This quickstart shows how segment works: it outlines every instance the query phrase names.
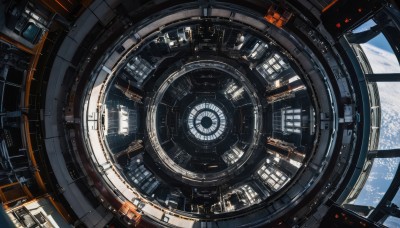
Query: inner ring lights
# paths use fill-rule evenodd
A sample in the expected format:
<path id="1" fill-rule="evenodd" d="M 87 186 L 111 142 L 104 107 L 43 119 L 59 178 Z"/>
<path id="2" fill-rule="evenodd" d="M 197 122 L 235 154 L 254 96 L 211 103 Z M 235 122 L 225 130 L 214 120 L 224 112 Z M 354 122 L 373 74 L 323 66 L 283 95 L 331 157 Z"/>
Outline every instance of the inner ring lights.
<path id="1" fill-rule="evenodd" d="M 210 141 L 218 139 L 224 132 L 226 127 L 226 117 L 223 111 L 219 107 L 212 103 L 205 102 L 199 104 L 192 108 L 188 116 L 188 120 L 187 124 L 190 131 L 196 139 L 203 141 Z"/>
<path id="2" fill-rule="evenodd" d="M 262 113 L 262 105 L 252 84 L 244 74 L 223 60 L 217 60 L 200 59 L 188 61 L 181 66 L 177 66 L 177 70 L 166 71 L 165 75 L 161 76 L 159 83 L 153 97 L 149 100 L 146 121 L 146 128 L 148 135 L 148 149 L 151 145 L 151 154 L 155 160 L 171 173 L 179 174 L 173 177 L 187 184 L 194 186 L 216 186 L 228 181 L 234 177 L 233 173 L 244 167 L 246 163 L 253 155 L 253 151 L 259 148 L 259 142 L 262 135 L 263 118 Z M 248 94 L 249 106 L 253 115 L 251 116 L 252 122 L 248 126 L 254 136 L 249 138 L 243 156 L 234 164 L 215 172 L 195 172 L 176 163 L 174 159 L 170 157 L 164 143 L 160 140 L 158 132 L 160 128 L 159 124 L 162 123 L 158 115 L 164 96 L 175 81 L 201 69 L 208 69 L 218 71 L 237 81 L 242 82 L 244 93 Z M 214 105 L 213 109 L 209 108 L 208 111 L 213 112 L 220 118 L 218 129 L 220 129 L 221 137 L 227 130 L 225 126 L 229 121 L 221 106 Z M 213 141 L 211 136 L 209 141 L 196 139 L 197 141 L 211 143 Z M 206 135 L 200 131 L 194 130 L 201 135 Z M 199 107 L 199 111 L 208 109 Z M 196 116 L 193 116 L 193 121 L 196 121 Z M 185 127 L 191 127 L 186 122 Z M 208 101 L 203 101 L 211 104 L 215 104 Z"/>

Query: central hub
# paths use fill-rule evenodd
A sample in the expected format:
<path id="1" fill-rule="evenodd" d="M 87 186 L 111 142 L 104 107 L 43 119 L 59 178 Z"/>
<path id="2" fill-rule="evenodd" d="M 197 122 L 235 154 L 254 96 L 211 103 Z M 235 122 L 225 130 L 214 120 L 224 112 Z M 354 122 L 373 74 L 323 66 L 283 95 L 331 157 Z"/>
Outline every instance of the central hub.
<path id="1" fill-rule="evenodd" d="M 203 102 L 198 104 L 193 107 L 189 113 L 187 120 L 187 124 L 191 134 L 198 140 L 203 141 L 210 141 L 218 139 L 224 132 L 226 128 L 226 117 L 224 113 L 221 108 L 219 108 L 216 104 L 208 102 Z"/>
<path id="2" fill-rule="evenodd" d="M 201 119 L 201 123 L 202 127 L 206 129 L 210 128 L 213 124 L 214 123 L 212 119 L 210 117 L 206 116 Z"/>
<path id="3" fill-rule="evenodd" d="M 149 153 L 164 172 L 174 178 L 194 186 L 215 186 L 228 181 L 245 170 L 246 165 L 249 161 L 253 162 L 257 161 L 256 157 L 260 154 L 257 146 L 262 130 L 262 116 L 260 110 L 261 105 L 258 99 L 256 90 L 243 73 L 234 69 L 234 67 L 219 60 L 197 60 L 175 68 L 171 68 L 162 75 L 155 84 L 154 96 L 149 99 L 146 126 L 149 133 Z"/>

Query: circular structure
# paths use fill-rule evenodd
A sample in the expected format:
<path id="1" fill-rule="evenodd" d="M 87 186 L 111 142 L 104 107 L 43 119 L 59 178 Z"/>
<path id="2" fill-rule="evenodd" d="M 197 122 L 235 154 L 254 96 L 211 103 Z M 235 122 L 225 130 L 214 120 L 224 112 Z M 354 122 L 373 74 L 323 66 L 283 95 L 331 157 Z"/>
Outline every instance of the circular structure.
<path id="1" fill-rule="evenodd" d="M 265 205 L 283 196 L 296 181 L 313 181 L 312 177 L 302 175 L 306 166 L 312 159 L 311 154 L 326 153 L 326 144 L 320 143 L 321 133 L 312 123 L 316 121 L 315 111 L 324 108 L 330 113 L 330 84 L 322 83 L 325 89 L 317 92 L 309 84 L 313 80 L 319 81 L 321 72 L 315 72 L 316 78 L 309 77 L 304 74 L 302 64 L 313 63 L 306 60 L 298 61 L 272 39 L 261 35 L 253 29 L 242 32 L 238 23 L 229 29 L 222 21 L 212 19 L 206 20 L 192 19 L 184 25 L 170 24 L 157 35 L 143 36 L 139 45 L 123 54 L 126 61 L 117 63 L 113 69 L 114 75 L 105 78 L 98 102 L 107 104 L 103 109 L 105 121 L 101 131 L 106 137 L 104 141 L 100 140 L 118 166 L 125 166 L 119 172 L 139 194 L 163 196 L 171 199 L 155 198 L 156 203 L 169 208 L 174 201 L 175 211 L 202 219 L 223 219 L 225 215 L 232 216 L 256 213 Z M 208 36 L 217 38 L 222 31 L 230 29 L 234 35 L 231 46 L 227 40 L 224 48 L 218 48 L 217 43 L 210 42 Z M 126 150 L 120 146 L 122 138 L 130 151 L 142 139 L 144 148 L 139 149 L 136 156 L 115 156 Z M 123 105 L 126 112 L 112 115 L 113 110 L 121 109 L 121 95 L 125 95 L 130 100 Z M 155 45 L 168 57 L 160 57 L 161 53 L 149 53 L 149 48 Z M 294 88 L 289 94 L 282 90 L 280 83 L 289 85 Z M 241 47 L 246 39 L 253 41 L 247 49 Z M 290 150 L 297 156 L 284 158 L 286 150 Z M 115 46 L 128 42 L 129 38 L 118 42 Z M 118 122 L 118 132 L 110 131 L 117 128 L 112 124 Z M 220 54 L 216 57 L 211 54 L 218 50 Z M 239 55 L 234 55 L 236 49 L 241 50 Z M 135 113 L 136 118 L 125 113 Z M 99 76 L 105 71 L 103 66 Z M 273 214 L 286 208 L 282 207 Z M 140 121 L 143 128 L 138 127 Z M 113 144 L 117 139 L 118 145 Z"/>
<path id="2" fill-rule="evenodd" d="M 219 107 L 212 103 L 203 102 L 197 105 L 191 109 L 187 118 L 187 126 L 195 138 L 201 141 L 210 141 L 218 139 L 222 134 L 225 130 L 226 126 L 226 117 L 223 111 Z"/>
<path id="3" fill-rule="evenodd" d="M 180 227 L 239 227 L 284 226 L 293 227 L 310 224 L 324 215 L 332 203 L 344 203 L 351 191 L 346 183 L 365 183 L 360 174 L 367 156 L 358 152 L 376 148 L 376 142 L 367 143 L 371 118 L 369 107 L 379 107 L 367 97 L 373 94 L 374 85 L 366 85 L 364 75 L 369 64 L 357 64 L 364 55 L 351 43 L 361 39 L 338 31 L 351 22 L 330 24 L 329 8 L 305 13 L 311 7 L 302 1 L 276 6 L 273 1 L 152 1 L 143 6 L 137 2 L 114 3 L 106 1 L 95 2 L 74 24 L 63 42 L 60 50 L 49 76 L 48 94 L 55 94 L 55 98 L 46 97 L 46 111 L 42 113 L 46 134 L 46 145 L 55 174 L 68 201 L 79 202 L 71 206 L 79 218 L 87 216 L 87 226 L 100 226 L 95 218 L 109 218 L 99 212 L 103 208 L 128 227 L 141 219 L 150 225 Z M 75 184 L 75 180 L 63 179 L 64 174 L 72 173 L 72 167 L 84 173 L 85 183 Z M 93 206 L 86 208 L 76 205 L 86 196 L 76 189 L 85 187 Z M 65 156 L 69 163 L 67 167 L 59 166 L 57 161 Z M 89 210 L 99 202 L 103 206 L 98 210 Z"/>
<path id="4" fill-rule="evenodd" d="M 255 87 L 249 82 L 244 73 L 233 68 L 230 61 L 220 58 L 207 59 L 204 55 L 203 59 L 189 60 L 181 65 L 170 67 L 165 71 L 155 83 L 155 96 L 152 97 L 147 105 L 147 132 L 151 133 L 148 138 L 150 146 L 147 151 L 162 170 L 175 180 L 195 186 L 218 186 L 234 178 L 243 171 L 250 161 L 260 157 L 260 148 L 258 144 L 263 131 L 261 130 L 263 118 L 260 104 Z M 234 129 L 233 124 L 241 121 L 242 128 L 255 129 L 244 137 L 237 132 L 241 129 Z M 246 121 L 241 120 L 240 112 L 251 112 Z M 207 119 L 209 126 L 202 126 L 202 122 L 207 125 Z"/>

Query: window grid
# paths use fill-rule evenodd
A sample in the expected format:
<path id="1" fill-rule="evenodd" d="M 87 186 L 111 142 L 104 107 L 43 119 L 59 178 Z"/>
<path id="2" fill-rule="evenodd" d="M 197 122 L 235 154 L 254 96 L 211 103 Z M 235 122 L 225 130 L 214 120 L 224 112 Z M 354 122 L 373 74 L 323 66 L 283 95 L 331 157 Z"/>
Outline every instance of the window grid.
<path id="1" fill-rule="evenodd" d="M 257 66 L 256 69 L 264 78 L 268 78 L 270 80 L 274 80 L 279 74 L 279 73 L 288 68 L 288 64 L 287 63 L 283 61 L 282 57 L 278 54 L 275 53 L 264 61 L 264 62 Z"/>
<path id="2" fill-rule="evenodd" d="M 289 178 L 286 174 L 279 170 L 276 166 L 276 164 L 268 164 L 268 160 L 257 172 L 258 175 L 263 182 L 265 184 L 269 186 L 272 190 L 277 191 L 289 180 Z"/>

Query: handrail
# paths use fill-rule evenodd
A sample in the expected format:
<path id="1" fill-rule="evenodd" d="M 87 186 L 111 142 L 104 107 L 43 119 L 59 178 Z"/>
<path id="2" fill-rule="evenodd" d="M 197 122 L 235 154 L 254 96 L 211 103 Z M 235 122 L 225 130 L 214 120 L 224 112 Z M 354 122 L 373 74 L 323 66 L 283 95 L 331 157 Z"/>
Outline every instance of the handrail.
<path id="1" fill-rule="evenodd" d="M 34 47 L 33 51 L 33 55 L 29 64 L 28 72 L 26 77 L 25 84 L 25 94 L 22 109 L 27 110 L 29 109 L 29 100 L 30 96 L 31 82 L 33 79 L 39 59 L 41 55 L 42 50 L 48 34 L 47 30 L 42 37 L 41 41 Z M 47 193 L 47 189 L 45 184 L 40 174 L 37 163 L 32 146 L 29 127 L 29 120 L 27 115 L 22 115 L 22 127 L 23 127 L 22 131 L 24 135 L 26 140 L 26 144 L 28 155 L 34 169 L 34 176 L 37 183 L 40 189 L 45 193 Z M 49 197 L 49 199 L 52 204 L 63 218 L 66 221 L 71 222 L 73 221 L 71 217 L 66 210 L 62 206 L 55 202 L 53 198 Z"/>
<path id="2" fill-rule="evenodd" d="M 41 40 L 34 49 L 34 54 L 29 64 L 29 68 L 25 83 L 25 95 L 24 100 L 23 109 L 29 109 L 29 102 L 31 82 L 33 78 L 34 73 L 44 44 L 47 37 L 48 32 L 45 32 Z M 29 128 L 29 122 L 28 118 L 25 114 L 22 119 L 24 128 L 23 133 L 25 134 L 26 144 L 29 157 L 33 167 L 35 168 L 34 172 L 34 176 L 39 186 L 42 191 L 46 192 L 46 188 L 38 169 L 36 169 L 37 163 L 32 147 Z"/>
<path id="3" fill-rule="evenodd" d="M 23 44 L 11 38 L 4 34 L 0 33 L 0 40 L 2 40 L 17 47 L 19 49 L 29 54 L 35 55 L 35 50 L 31 48 L 30 48 Z"/>

